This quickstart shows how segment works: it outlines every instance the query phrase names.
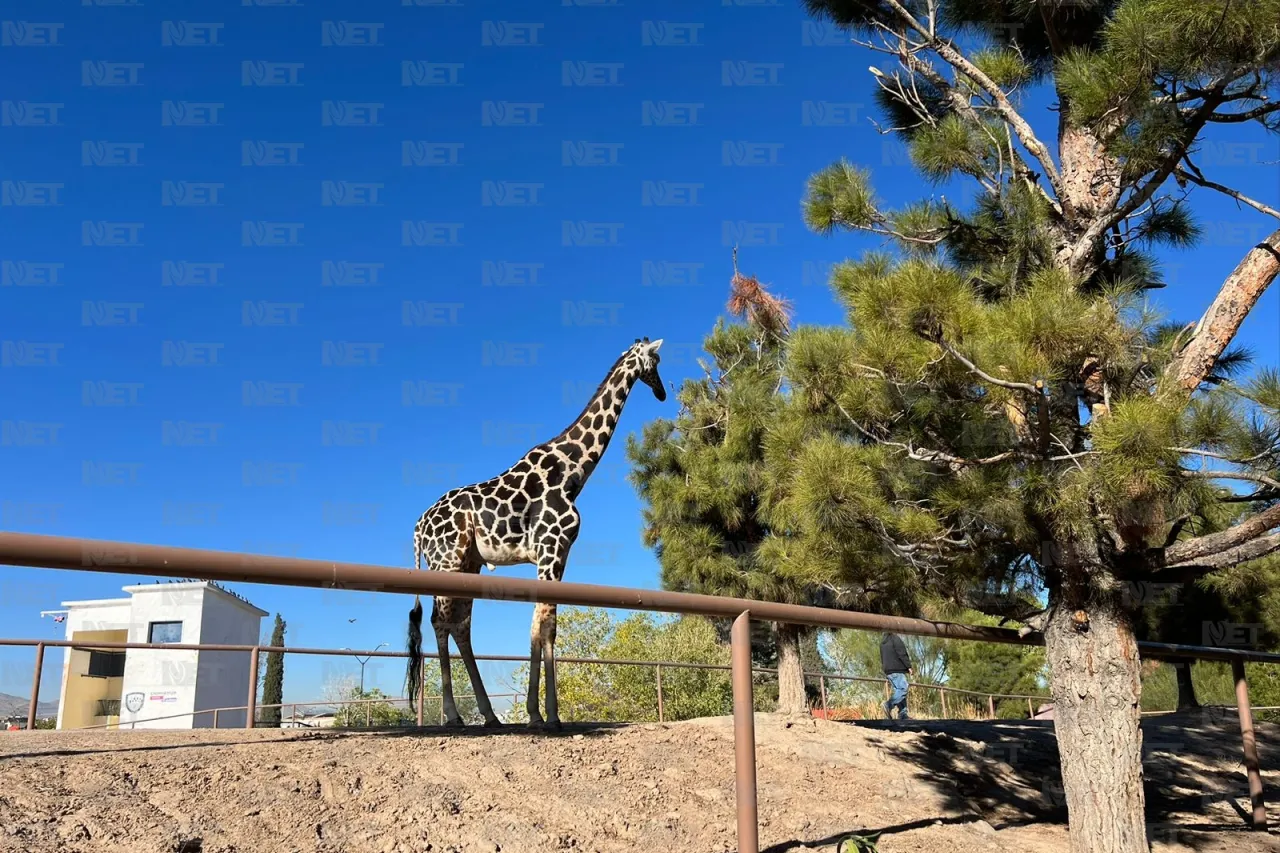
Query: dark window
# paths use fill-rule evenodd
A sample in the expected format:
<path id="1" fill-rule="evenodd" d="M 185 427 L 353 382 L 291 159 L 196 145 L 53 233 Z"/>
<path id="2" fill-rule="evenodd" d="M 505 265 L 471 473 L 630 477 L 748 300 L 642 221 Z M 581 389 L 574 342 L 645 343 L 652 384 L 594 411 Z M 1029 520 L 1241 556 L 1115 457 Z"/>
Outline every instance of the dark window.
<path id="1" fill-rule="evenodd" d="M 150 623 L 148 641 L 150 643 L 181 643 L 181 630 L 182 622 L 178 622 L 156 622 Z"/>
<path id="2" fill-rule="evenodd" d="M 96 714 L 94 715 L 100 717 L 113 716 L 119 716 L 120 710 L 120 699 L 101 699 L 97 701 Z"/>
<path id="3" fill-rule="evenodd" d="M 122 652 L 91 651 L 89 653 L 89 664 L 87 674 L 92 677 L 122 677 L 124 673 L 125 658 L 126 654 Z"/>

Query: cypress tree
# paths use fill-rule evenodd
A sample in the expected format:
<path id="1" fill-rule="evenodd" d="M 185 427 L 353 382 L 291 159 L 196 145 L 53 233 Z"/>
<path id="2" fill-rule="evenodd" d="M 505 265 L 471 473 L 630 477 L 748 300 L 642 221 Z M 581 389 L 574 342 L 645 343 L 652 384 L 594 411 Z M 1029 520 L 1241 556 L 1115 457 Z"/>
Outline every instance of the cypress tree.
<path id="1" fill-rule="evenodd" d="M 259 725 L 263 727 L 279 727 L 282 719 L 282 708 L 278 706 L 282 703 L 284 666 L 283 652 L 269 652 L 267 656 L 266 670 L 262 694 L 262 702 L 264 706 L 273 705 L 277 707 L 266 707 L 262 709 Z M 284 647 L 286 624 L 279 613 L 276 613 L 270 644 L 275 647 Z"/>

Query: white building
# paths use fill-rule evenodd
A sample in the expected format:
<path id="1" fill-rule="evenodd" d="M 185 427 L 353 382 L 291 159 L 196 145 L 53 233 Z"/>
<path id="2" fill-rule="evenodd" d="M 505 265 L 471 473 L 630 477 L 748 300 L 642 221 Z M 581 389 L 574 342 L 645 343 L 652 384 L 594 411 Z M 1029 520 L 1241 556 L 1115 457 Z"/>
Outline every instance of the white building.
<path id="1" fill-rule="evenodd" d="M 251 653 L 231 651 L 138 649 L 94 649 L 93 642 L 115 642 L 254 645 L 259 642 L 261 618 L 269 614 L 244 599 L 209 581 L 158 582 L 124 587 L 130 598 L 64 602 L 66 638 L 78 644 L 65 649 L 57 728 L 77 728 L 94 725 L 125 728 L 213 728 L 215 714 L 191 712 L 247 705 Z M 218 712 L 217 727 L 243 727 L 246 721 L 244 710 Z"/>

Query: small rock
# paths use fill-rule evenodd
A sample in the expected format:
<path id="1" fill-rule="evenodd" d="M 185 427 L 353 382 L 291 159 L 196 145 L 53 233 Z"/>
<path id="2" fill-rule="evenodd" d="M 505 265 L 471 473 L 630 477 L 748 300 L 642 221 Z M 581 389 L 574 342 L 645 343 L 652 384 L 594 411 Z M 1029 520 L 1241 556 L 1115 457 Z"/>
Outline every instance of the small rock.
<path id="1" fill-rule="evenodd" d="M 997 831 L 991 824 L 984 820 L 979 820 L 970 825 L 974 830 L 986 834 L 995 834 Z"/>
<path id="2" fill-rule="evenodd" d="M 576 734 L 571 737 L 575 741 L 579 741 L 583 740 L 585 736 L 582 734 Z"/>

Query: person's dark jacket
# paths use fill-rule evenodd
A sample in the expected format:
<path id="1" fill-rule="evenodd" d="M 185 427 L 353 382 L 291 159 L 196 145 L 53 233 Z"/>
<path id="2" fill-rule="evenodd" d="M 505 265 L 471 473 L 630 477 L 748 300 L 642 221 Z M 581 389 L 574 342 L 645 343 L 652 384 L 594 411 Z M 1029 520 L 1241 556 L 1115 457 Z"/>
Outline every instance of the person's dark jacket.
<path id="1" fill-rule="evenodd" d="M 905 673 L 911 669 L 911 663 L 905 645 L 900 637 L 895 634 L 887 634 L 881 639 L 880 652 L 883 672 L 887 675 L 893 673 Z"/>

